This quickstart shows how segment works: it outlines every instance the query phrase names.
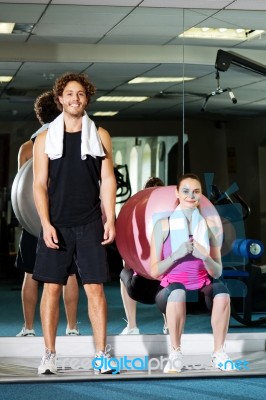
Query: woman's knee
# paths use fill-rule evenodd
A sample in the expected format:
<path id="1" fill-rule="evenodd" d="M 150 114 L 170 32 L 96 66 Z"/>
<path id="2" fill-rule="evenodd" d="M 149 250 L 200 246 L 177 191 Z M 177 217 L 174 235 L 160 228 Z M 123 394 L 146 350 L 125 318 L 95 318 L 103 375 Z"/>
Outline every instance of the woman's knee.
<path id="1" fill-rule="evenodd" d="M 167 300 L 167 303 L 171 302 L 175 302 L 176 303 L 180 302 L 184 303 L 186 300 L 186 291 L 183 289 L 176 289 L 172 291 L 171 292 Z"/>
<path id="2" fill-rule="evenodd" d="M 225 308 L 230 306 L 230 295 L 227 293 L 220 293 L 214 296 L 214 304 L 216 304 L 220 306 Z"/>
<path id="3" fill-rule="evenodd" d="M 186 292 L 185 287 L 181 284 L 177 283 L 173 283 L 175 284 L 172 284 L 167 287 L 161 289 L 157 294 L 155 298 L 155 302 L 160 311 L 165 314 L 166 312 L 167 303 L 170 302 L 178 302 L 176 301 L 184 302 L 186 299 Z"/>

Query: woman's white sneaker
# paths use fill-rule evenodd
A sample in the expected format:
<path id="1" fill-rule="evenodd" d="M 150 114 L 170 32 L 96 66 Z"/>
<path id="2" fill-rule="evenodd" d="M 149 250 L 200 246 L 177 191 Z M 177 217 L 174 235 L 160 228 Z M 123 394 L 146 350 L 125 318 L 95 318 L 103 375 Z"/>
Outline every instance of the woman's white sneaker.
<path id="1" fill-rule="evenodd" d="M 33 337 L 35 336 L 35 332 L 34 329 L 28 329 L 24 327 L 26 326 L 23 326 L 22 330 L 15 336 L 18 337 Z"/>
<path id="2" fill-rule="evenodd" d="M 139 333 L 139 329 L 137 327 L 131 328 L 130 329 L 127 325 L 127 327 L 123 329 L 123 331 L 119 334 L 122 335 L 138 335 Z"/>
<path id="3" fill-rule="evenodd" d="M 212 353 L 212 366 L 223 371 L 232 371 L 236 368 L 234 368 L 234 363 L 227 354 L 224 350 L 223 346 L 219 351 L 215 352 Z"/>
<path id="4" fill-rule="evenodd" d="M 164 373 L 172 373 L 181 372 L 181 370 L 183 367 L 183 356 L 181 351 L 179 346 L 179 348 L 175 349 L 172 350 L 169 356 L 169 358 L 164 368 Z"/>

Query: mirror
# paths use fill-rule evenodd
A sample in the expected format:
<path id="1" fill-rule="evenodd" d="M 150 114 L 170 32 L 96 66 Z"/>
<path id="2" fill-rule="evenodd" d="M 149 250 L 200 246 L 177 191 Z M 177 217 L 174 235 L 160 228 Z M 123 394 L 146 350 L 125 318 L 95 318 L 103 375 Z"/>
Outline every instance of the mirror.
<path id="1" fill-rule="evenodd" d="M 106 11 L 115 18 L 110 22 L 110 34 L 103 37 L 98 47 L 93 37 L 83 38 L 80 42 L 67 31 L 60 45 L 56 47 L 53 32 L 42 38 L 42 57 L 37 56 L 38 36 L 42 34 L 40 28 L 30 38 L 26 46 L 25 36 L 17 31 L 15 40 L 8 35 L 5 40 L 0 36 L 3 47 L 0 57 L 1 75 L 16 70 L 17 76 L 13 85 L 1 82 L 0 113 L 2 122 L 0 130 L 1 148 L 1 187 L 7 187 L 9 193 L 16 169 L 18 147 L 39 127 L 32 109 L 34 97 L 52 85 L 54 78 L 67 70 L 85 71 L 92 77 L 95 84 L 99 89 L 89 108 L 92 113 L 99 111 L 119 111 L 117 118 L 95 117 L 95 121 L 110 131 L 113 137 L 114 159 L 119 163 L 128 165 L 134 191 L 140 190 L 146 177 L 157 174 L 170 185 L 175 183 L 176 170 L 197 172 L 204 180 L 206 172 L 213 174 L 213 183 L 223 192 L 238 187 L 237 191 L 251 208 L 251 216 L 244 221 L 246 237 L 265 241 L 265 157 L 264 76 L 238 65 L 232 65 L 225 71 L 219 71 L 218 80 L 215 65 L 218 49 L 234 52 L 265 66 L 265 34 L 255 37 L 248 33 L 245 40 L 199 39 L 177 36 L 192 26 L 202 28 L 242 28 L 244 20 L 250 30 L 258 30 L 264 25 L 266 10 L 239 10 L 229 7 L 223 10 L 202 8 L 188 9 L 160 7 L 138 7 L 136 11 L 131 8 L 130 17 L 119 23 L 117 14 L 112 14 L 112 7 L 94 7 L 102 16 Z M 1 280 L 4 285 L 0 295 L 1 314 L 8 325 L 0 335 L 15 336 L 18 322 L 22 318 L 19 281 L 12 284 L 11 290 L 5 291 L 5 278 L 10 272 L 14 258 L 6 259 L 6 233 L 1 233 Z M 136 312 L 141 333 L 162 333 L 163 319 L 156 307 L 139 305 Z M 117 284 L 113 313 L 109 313 L 109 321 L 114 321 L 108 330 L 112 334 L 118 334 L 124 328 L 122 304 L 119 289 Z M 98 99 L 109 92 L 119 95 L 130 94 L 150 96 L 150 100 L 138 103 L 98 103 Z M 127 84 L 128 80 L 137 76 L 159 77 L 163 76 L 184 78 L 180 83 L 159 82 L 136 84 Z M 89 334 L 86 313 L 81 301 L 79 309 L 80 330 L 82 334 Z M 63 23 L 58 9 L 53 15 L 50 8 L 46 14 L 44 25 L 59 18 L 57 26 Z M 233 89 L 237 104 L 233 103 L 228 91 L 210 96 L 203 112 L 201 111 L 208 95 L 221 89 Z M 15 5 L 0 2 L 1 15 L 14 14 Z M 16 304 L 16 313 L 9 313 L 9 304 Z M 122 15 L 126 16 L 129 10 L 125 7 L 119 7 Z M 142 28 L 141 35 L 136 33 L 137 21 Z M 123 31 L 128 20 L 132 30 Z M 6 196 L 3 191 L 1 207 L 5 204 Z M 142 46 L 145 34 L 142 27 L 146 27 L 147 36 Z M 38 15 L 41 5 L 34 5 Z M 6 217 L 5 208 L 2 213 L 2 222 Z M 61 320 L 65 321 L 63 306 Z M 34 56 L 26 48 L 36 51 Z M 262 307 L 258 297 L 256 306 Z M 6 227 L 3 221 L 1 227 L 3 232 Z M 63 335 L 65 326 L 58 333 Z M 81 289 L 80 295 L 83 300 L 84 293 Z M 72 5 L 68 10 L 73 15 Z M 54 77 L 47 72 L 53 71 Z M 40 325 L 36 329 L 40 334 Z"/>

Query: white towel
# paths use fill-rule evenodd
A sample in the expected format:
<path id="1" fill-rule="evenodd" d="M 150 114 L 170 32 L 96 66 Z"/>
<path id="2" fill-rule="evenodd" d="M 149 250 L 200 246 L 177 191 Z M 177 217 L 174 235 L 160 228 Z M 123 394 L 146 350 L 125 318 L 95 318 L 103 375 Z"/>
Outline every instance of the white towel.
<path id="1" fill-rule="evenodd" d="M 81 145 L 81 159 L 84 160 L 89 155 L 95 158 L 98 156 L 100 157 L 105 156 L 105 153 L 101 141 L 100 137 L 96 128 L 95 124 L 88 116 L 86 112 L 84 112 L 84 116 L 82 118 Z M 64 127 L 64 116 L 62 112 L 55 120 L 50 123 L 46 137 L 45 152 L 51 160 L 61 158 L 63 153 Z"/>
<path id="2" fill-rule="evenodd" d="M 169 219 L 170 229 L 170 236 L 172 253 L 177 250 L 181 244 L 189 240 L 189 235 L 188 223 L 187 219 L 182 211 L 180 204 L 171 215 Z M 210 253 L 210 247 L 207 224 L 205 220 L 202 216 L 196 207 L 192 214 L 191 225 L 192 234 L 194 239 L 199 243 L 207 250 L 208 254 Z"/>
<path id="3" fill-rule="evenodd" d="M 49 123 L 46 123 L 44 124 L 33 134 L 32 135 L 30 138 L 31 140 L 38 136 L 40 133 L 47 129 L 48 129 L 49 125 Z"/>

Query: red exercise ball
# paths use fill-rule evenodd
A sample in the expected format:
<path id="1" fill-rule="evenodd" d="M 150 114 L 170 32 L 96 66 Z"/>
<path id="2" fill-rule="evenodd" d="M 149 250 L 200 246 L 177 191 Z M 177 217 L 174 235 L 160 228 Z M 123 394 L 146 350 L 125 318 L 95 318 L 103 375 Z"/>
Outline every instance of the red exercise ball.
<path id="1" fill-rule="evenodd" d="M 140 275 L 152 279 L 150 273 L 150 243 L 153 227 L 157 220 L 168 216 L 174 211 L 178 204 L 176 193 L 176 186 L 165 186 L 163 187 L 154 187 L 145 189 L 140 191 L 131 197 L 123 206 L 118 216 L 116 223 L 116 243 L 119 251 L 127 266 L 131 268 Z M 222 244 L 223 236 L 222 224 L 218 213 L 212 203 L 202 194 L 200 201 L 199 210 L 207 222 L 209 227 L 218 239 L 220 245 Z"/>

